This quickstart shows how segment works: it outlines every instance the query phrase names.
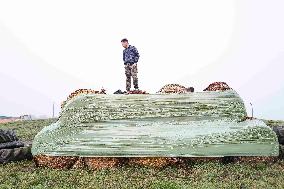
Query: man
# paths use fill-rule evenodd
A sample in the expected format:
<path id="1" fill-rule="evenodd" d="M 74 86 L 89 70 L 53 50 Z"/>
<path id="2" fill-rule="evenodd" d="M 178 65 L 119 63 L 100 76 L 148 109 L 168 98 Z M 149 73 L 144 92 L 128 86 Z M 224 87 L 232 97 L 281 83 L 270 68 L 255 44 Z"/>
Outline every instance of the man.
<path id="1" fill-rule="evenodd" d="M 136 47 L 131 45 L 129 45 L 128 40 L 125 38 L 121 40 L 122 45 L 125 49 L 123 51 L 123 58 L 125 70 L 126 80 L 126 91 L 129 92 L 131 87 L 131 77 L 132 77 L 135 90 L 139 90 L 138 87 L 138 79 L 137 74 L 138 72 L 137 67 L 137 63 L 139 59 L 140 56 Z"/>

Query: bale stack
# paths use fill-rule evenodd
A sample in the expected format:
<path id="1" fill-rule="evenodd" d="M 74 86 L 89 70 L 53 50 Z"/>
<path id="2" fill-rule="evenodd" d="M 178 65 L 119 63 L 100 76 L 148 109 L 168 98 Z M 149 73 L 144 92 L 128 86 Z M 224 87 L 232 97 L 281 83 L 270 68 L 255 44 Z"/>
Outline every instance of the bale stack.
<path id="1" fill-rule="evenodd" d="M 179 160 L 178 158 L 166 157 L 139 157 L 135 158 L 129 158 L 129 165 L 136 165 L 148 167 L 161 168 L 169 165 L 173 165 L 177 163 Z"/>
<path id="2" fill-rule="evenodd" d="M 231 88 L 224 82 L 213 82 L 215 83 L 211 83 L 208 87 L 203 90 L 204 91 L 219 91 L 232 90 L 232 88 Z"/>
<path id="3" fill-rule="evenodd" d="M 118 166 L 122 163 L 122 158 L 114 157 L 84 157 L 86 158 L 81 158 L 85 165 L 87 167 L 91 169 L 95 169 L 110 168 Z"/>
<path id="4" fill-rule="evenodd" d="M 157 93 L 163 93 L 161 94 L 170 93 L 183 93 L 194 92 L 194 88 L 192 87 L 188 87 L 188 88 L 179 84 L 166 84 L 168 85 L 164 85 Z"/>
<path id="5" fill-rule="evenodd" d="M 164 166 L 176 163 L 179 159 L 178 158 L 162 157 L 145 157 L 141 158 L 137 157 L 138 158 L 130 158 L 129 160 L 129 164 L 132 165 L 137 165 L 151 167 L 164 167 Z M 179 84 L 167 84 L 163 86 L 157 93 L 164 94 L 170 94 L 175 93 L 179 94 L 183 93 L 194 92 L 194 88 L 192 87 L 186 88 L 186 87 Z"/>
<path id="6" fill-rule="evenodd" d="M 54 156 L 40 155 L 36 155 L 38 156 L 34 156 L 33 159 L 36 165 L 36 166 L 41 167 L 49 167 L 59 169 L 67 169 L 72 167 L 78 159 L 78 157 L 68 156 Z"/>
<path id="7" fill-rule="evenodd" d="M 76 90 L 70 94 L 67 98 L 68 99 L 64 101 L 61 103 L 61 107 L 62 109 L 67 102 L 68 101 L 77 96 L 84 94 L 106 94 L 106 93 L 105 89 L 101 89 L 101 91 L 94 90 L 90 89 L 78 89 Z"/>
<path id="8" fill-rule="evenodd" d="M 33 160 L 38 167 L 49 167 L 57 169 L 68 169 L 72 168 L 76 169 L 81 168 L 97 169 L 110 168 L 115 167 L 125 163 L 127 159 L 128 158 L 110 157 L 87 157 L 67 156 L 53 156 L 41 155 L 37 155 L 33 157 Z"/>
<path id="9" fill-rule="evenodd" d="M 47 127 L 35 137 L 32 150 L 35 163 L 39 166 L 57 168 L 78 168 L 87 167 L 92 169 L 109 168 L 123 164 L 158 167 L 189 162 L 193 158 L 182 157 L 185 153 L 189 157 L 193 155 L 208 156 L 211 161 L 211 156 L 232 154 L 232 146 L 236 150 L 232 156 L 236 154 L 275 155 L 278 148 L 276 136 L 265 124 L 257 120 L 251 120 L 241 121 L 247 116 L 243 102 L 235 91 L 223 91 L 231 88 L 222 82 L 210 84 L 207 90 L 221 90 L 221 92 L 181 94 L 194 91 L 194 88 L 187 88 L 178 84 L 165 85 L 158 93 L 170 94 L 175 93 L 180 95 L 89 95 L 74 99 L 61 111 L 59 120 Z M 80 94 L 99 93 L 98 91 L 77 90 L 67 99 L 69 100 Z M 212 130 L 216 126 L 224 128 L 227 133 L 207 133 L 202 131 Z M 239 140 L 246 141 L 251 145 L 245 148 L 235 147 L 237 143 L 242 146 Z M 265 143 L 261 150 L 255 149 L 254 144 Z M 134 90 L 132 94 L 146 94 L 146 91 Z M 214 150 L 220 143 L 225 152 Z M 188 133 L 188 127 L 192 127 L 192 132 Z M 180 140 L 171 140 L 175 137 L 180 137 Z M 121 90 L 114 94 L 124 94 Z M 203 145 L 207 148 L 204 152 Z M 184 138 L 189 140 L 183 142 Z"/>
<path id="10" fill-rule="evenodd" d="M 94 169 L 98 169 L 111 168 L 123 165 L 137 166 L 136 165 L 148 167 L 161 168 L 168 165 L 173 165 L 178 163 L 178 159 L 169 157 L 134 157 L 130 158 L 120 157 L 87 157 L 65 156 L 55 156 L 39 155 L 33 156 L 33 160 L 38 167 L 48 167 L 58 169 L 70 169 L 70 168 L 74 169 L 83 168 Z"/>

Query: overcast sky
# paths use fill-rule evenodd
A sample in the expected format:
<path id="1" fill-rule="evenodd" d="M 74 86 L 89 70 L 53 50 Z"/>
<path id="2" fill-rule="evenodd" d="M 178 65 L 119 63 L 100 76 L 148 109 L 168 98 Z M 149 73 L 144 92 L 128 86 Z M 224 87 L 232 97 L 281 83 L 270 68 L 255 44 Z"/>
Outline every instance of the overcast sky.
<path id="1" fill-rule="evenodd" d="M 240 94 L 244 101 L 250 116 L 249 102 L 253 104 L 256 117 L 270 119 L 284 119 L 284 78 L 283 74 L 284 54 L 284 0 L 247 0 L 243 1 L 223 0 L 209 1 L 171 0 L 140 1 L 134 0 L 75 1 L 69 0 L 27 1 L 0 1 L 0 80 L 1 84 L 0 101 L 0 115 L 18 116 L 22 114 L 47 115 L 52 116 L 52 103 L 55 102 L 56 116 L 60 110 L 60 103 L 73 91 L 80 88 L 89 88 L 99 90 L 103 87 L 111 94 L 118 89 L 125 90 L 125 78 L 122 57 L 123 48 L 120 41 L 124 37 L 128 38 L 131 45 L 136 46 L 141 56 L 138 65 L 139 88 L 152 93 L 157 91 L 164 85 L 168 83 L 179 83 L 186 86 L 193 86 L 196 91 L 201 91 L 214 81 L 225 81 Z"/>

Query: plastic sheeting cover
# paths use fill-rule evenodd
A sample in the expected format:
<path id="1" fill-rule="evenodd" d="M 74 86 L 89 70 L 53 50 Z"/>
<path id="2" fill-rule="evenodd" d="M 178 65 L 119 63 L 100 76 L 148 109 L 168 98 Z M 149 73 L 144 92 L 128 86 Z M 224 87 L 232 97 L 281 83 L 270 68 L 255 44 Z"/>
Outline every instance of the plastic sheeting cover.
<path id="1" fill-rule="evenodd" d="M 173 157 L 181 156 L 185 157 L 198 156 L 278 156 L 278 145 L 277 138 L 274 132 L 260 120 L 247 120 L 243 121 L 247 114 L 242 100 L 234 90 L 220 92 L 212 91 L 181 94 L 114 95 L 92 94 L 81 95 L 69 101 L 60 112 L 60 116 L 57 122 L 46 127 L 40 132 L 36 136 L 33 142 L 32 151 L 33 155 L 43 154 L 54 156 L 85 156 L 95 157 L 99 156 L 116 157 L 120 156 L 125 157 Z"/>

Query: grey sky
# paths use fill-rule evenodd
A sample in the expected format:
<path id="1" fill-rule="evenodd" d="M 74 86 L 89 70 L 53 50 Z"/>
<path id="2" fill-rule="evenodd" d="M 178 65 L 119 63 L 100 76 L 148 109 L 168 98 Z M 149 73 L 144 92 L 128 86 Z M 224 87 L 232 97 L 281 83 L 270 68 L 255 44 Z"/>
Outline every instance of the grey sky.
<path id="1" fill-rule="evenodd" d="M 147 1 L 114 0 L 98 1 L 30 1 L 0 1 L 0 79 L 1 83 L 0 104 L 0 115 L 9 115 L 16 116 L 24 114 L 46 115 L 51 116 L 52 102 L 56 104 L 56 115 L 60 110 L 60 103 L 73 91 L 79 88 L 90 88 L 99 90 L 103 86 L 109 94 L 118 89 L 125 89 L 125 80 L 120 39 L 127 37 L 130 43 L 136 46 L 141 56 L 138 67 L 138 73 L 140 88 L 152 92 L 157 92 L 162 85 L 169 83 L 178 83 L 188 86 L 193 86 L 199 92 L 214 81 L 225 81 L 240 94 L 244 100 L 249 112 L 249 102 L 253 102 L 256 117 L 271 119 L 284 119 L 284 83 L 283 71 L 284 53 L 284 27 L 283 23 L 284 15 L 283 9 L 284 1 L 278 0 L 263 1 L 259 0 L 234 1 L 230 0 L 204 1 L 191 1 L 187 0 L 169 1 L 165 0 Z"/>

